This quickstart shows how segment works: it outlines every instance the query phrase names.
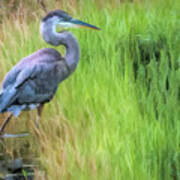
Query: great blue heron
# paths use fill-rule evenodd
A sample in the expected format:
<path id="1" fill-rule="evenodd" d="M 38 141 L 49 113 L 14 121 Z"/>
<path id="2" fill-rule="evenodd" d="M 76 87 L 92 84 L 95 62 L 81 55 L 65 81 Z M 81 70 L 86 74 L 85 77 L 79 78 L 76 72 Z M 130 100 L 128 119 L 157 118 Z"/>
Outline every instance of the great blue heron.
<path id="1" fill-rule="evenodd" d="M 16 117 L 24 110 L 31 110 L 37 108 L 38 110 L 38 116 L 40 117 L 43 105 L 48 102 L 52 99 L 58 87 L 59 83 L 68 77 L 75 69 L 77 65 L 79 60 L 79 56 L 80 52 L 78 42 L 72 33 L 67 31 L 63 31 L 59 33 L 56 32 L 57 24 L 61 27 L 85 27 L 97 30 L 99 30 L 99 28 L 81 21 L 73 18 L 65 12 L 61 10 L 54 10 L 47 14 L 43 19 L 40 26 L 40 31 L 45 41 L 50 44 L 55 46 L 64 45 L 66 49 L 66 53 L 64 57 L 56 50 L 52 48 L 47 48 L 41 49 L 34 53 L 24 58 L 8 72 L 2 84 L 2 90 L 0 93 L 0 113 L 9 112 L 7 119 L 3 122 L 0 128 L 0 134 L 2 135 L 7 124 L 13 115 Z"/>

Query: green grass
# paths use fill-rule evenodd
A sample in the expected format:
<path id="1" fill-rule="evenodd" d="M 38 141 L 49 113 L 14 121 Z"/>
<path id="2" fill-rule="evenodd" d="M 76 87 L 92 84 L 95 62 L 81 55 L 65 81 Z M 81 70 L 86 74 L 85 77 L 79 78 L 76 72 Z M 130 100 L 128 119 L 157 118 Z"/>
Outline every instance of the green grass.
<path id="1" fill-rule="evenodd" d="M 80 1 L 81 5 L 74 14 L 78 18 L 101 27 L 103 31 L 96 31 L 73 29 L 72 31 L 79 41 L 81 52 L 80 62 L 75 73 L 61 84 L 53 101 L 46 106 L 41 121 L 41 126 L 39 130 L 34 127 L 35 113 L 25 113 L 17 119 L 12 121 L 8 128 L 8 132 L 31 131 L 31 137 L 20 140 L 5 140 L 5 151 L 9 153 L 14 157 L 19 156 L 37 161 L 39 167 L 36 171 L 37 180 L 41 178 L 41 172 L 46 173 L 42 179 L 102 179 L 139 180 L 180 179 L 180 66 L 180 2 L 177 0 L 173 1 L 159 1 L 136 3 L 123 3 L 113 7 L 109 4 L 105 7 L 101 7 L 89 1 Z M 0 57 L 0 79 L 2 80 L 7 71 L 23 57 L 43 47 L 50 47 L 41 38 L 39 32 L 39 17 L 28 23 L 17 18 L 10 18 L 5 20 L 1 26 L 1 33 L 2 39 Z M 64 49 L 57 47 L 60 51 Z"/>

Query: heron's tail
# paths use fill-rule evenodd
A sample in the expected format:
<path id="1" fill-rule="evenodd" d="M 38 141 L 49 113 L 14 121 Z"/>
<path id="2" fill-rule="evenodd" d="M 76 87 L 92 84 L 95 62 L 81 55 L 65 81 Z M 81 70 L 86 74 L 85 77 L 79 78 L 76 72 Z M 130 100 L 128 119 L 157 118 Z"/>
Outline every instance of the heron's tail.
<path id="1" fill-rule="evenodd" d="M 3 113 L 8 107 L 8 106 L 12 104 L 16 97 L 17 92 L 16 88 L 9 87 L 11 88 L 8 88 L 4 90 L 0 93 L 0 113 Z"/>

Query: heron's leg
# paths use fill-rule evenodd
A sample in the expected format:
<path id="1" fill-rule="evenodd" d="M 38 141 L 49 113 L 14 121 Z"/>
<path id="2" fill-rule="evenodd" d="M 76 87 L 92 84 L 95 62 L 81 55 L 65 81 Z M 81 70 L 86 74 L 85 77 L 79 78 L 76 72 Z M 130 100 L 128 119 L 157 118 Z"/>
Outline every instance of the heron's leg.
<path id="1" fill-rule="evenodd" d="M 36 127 L 39 127 L 39 121 L 41 117 L 42 112 L 44 105 L 45 104 L 41 104 L 37 109 L 37 114 L 36 123 Z"/>
<path id="2" fill-rule="evenodd" d="M 11 112 L 6 119 L 2 124 L 0 128 L 0 135 L 4 133 L 3 132 L 6 126 L 12 117 L 13 115 Z"/>

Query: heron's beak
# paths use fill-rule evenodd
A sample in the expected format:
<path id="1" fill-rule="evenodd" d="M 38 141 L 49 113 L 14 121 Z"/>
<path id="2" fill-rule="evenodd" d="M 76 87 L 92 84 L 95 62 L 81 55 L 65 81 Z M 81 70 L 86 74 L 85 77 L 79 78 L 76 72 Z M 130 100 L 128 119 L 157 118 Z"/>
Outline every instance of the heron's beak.
<path id="1" fill-rule="evenodd" d="M 71 19 L 70 23 L 72 23 L 75 27 L 82 28 L 89 28 L 95 30 L 101 30 L 101 29 L 95 26 L 84 22 L 76 19 Z"/>

